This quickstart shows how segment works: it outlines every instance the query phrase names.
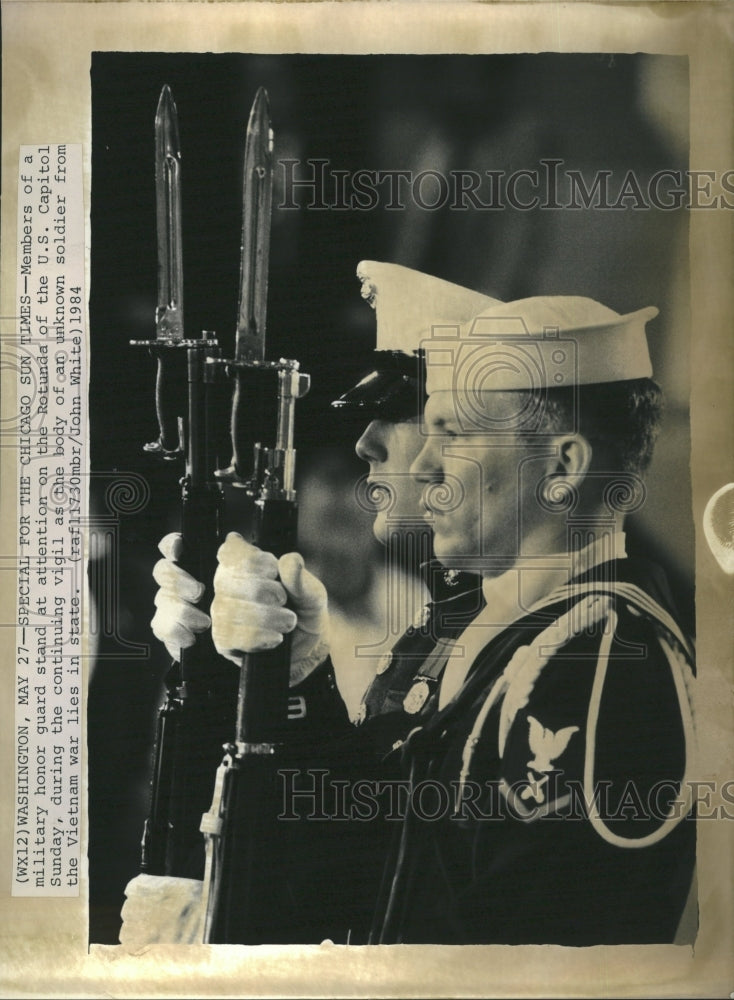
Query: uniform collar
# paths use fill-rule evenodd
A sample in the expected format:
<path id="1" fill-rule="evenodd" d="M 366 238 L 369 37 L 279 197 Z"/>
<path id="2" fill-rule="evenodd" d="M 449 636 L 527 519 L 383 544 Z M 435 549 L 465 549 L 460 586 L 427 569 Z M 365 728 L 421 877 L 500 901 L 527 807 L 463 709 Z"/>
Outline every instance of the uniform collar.
<path id="1" fill-rule="evenodd" d="M 520 617 L 525 611 L 551 591 L 572 579 L 585 574 L 603 563 L 626 558 L 626 539 L 623 530 L 602 535 L 580 549 L 565 553 L 557 553 L 524 562 L 521 566 L 516 566 L 496 577 L 486 577 L 482 579 L 482 590 L 484 598 L 488 605 L 496 609 L 505 608 L 510 617 L 508 624 Z"/>
<path id="2" fill-rule="evenodd" d="M 623 530 L 612 533 L 602 535 L 583 548 L 570 554 L 571 564 L 571 577 L 579 576 L 604 563 L 627 558 L 626 543 L 626 536 Z"/>

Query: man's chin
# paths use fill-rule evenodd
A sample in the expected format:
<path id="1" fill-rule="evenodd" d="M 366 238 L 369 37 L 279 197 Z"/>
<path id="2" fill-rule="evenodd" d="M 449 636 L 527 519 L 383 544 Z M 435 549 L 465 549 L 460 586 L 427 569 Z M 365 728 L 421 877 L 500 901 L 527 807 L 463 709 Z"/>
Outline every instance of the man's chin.
<path id="1" fill-rule="evenodd" d="M 434 534 L 433 545 L 433 550 L 435 557 L 445 569 L 468 570 L 474 568 L 472 564 L 476 561 L 472 553 L 466 553 L 463 548 L 452 542 L 450 537 Z"/>
<path id="2" fill-rule="evenodd" d="M 431 527 L 422 521 L 406 517 L 402 519 L 393 515 L 389 517 L 386 512 L 379 512 L 375 517 L 372 527 L 374 536 L 380 544 L 386 545 L 396 538 L 402 538 L 422 536 L 428 537 L 431 533 Z"/>
<path id="3" fill-rule="evenodd" d="M 378 513 L 373 522 L 372 530 L 377 541 L 383 546 L 387 544 L 388 538 L 388 531 L 385 514 L 381 513 Z"/>

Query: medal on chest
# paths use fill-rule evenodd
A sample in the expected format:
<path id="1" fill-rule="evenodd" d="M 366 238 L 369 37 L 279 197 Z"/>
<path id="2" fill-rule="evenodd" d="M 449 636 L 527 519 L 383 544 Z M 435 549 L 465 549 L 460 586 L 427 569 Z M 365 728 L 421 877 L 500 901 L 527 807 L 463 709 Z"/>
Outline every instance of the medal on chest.
<path id="1" fill-rule="evenodd" d="M 427 680 L 420 678 L 415 681 L 409 690 L 403 702 L 404 710 L 409 714 L 417 714 L 423 707 L 427 701 L 431 693 L 431 688 Z"/>

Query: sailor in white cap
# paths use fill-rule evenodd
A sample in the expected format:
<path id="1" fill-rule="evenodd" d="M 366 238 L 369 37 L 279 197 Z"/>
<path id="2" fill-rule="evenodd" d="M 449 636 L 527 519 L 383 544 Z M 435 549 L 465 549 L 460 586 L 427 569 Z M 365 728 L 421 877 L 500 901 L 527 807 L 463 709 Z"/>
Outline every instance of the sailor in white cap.
<path id="1" fill-rule="evenodd" d="M 424 344 L 427 370 L 426 441 L 411 469 L 425 486 L 424 505 L 434 532 L 436 554 L 444 566 L 481 572 L 486 606 L 456 638 L 442 677 L 438 709 L 402 748 L 404 766 L 414 792 L 428 782 L 435 793 L 430 808 L 412 809 L 387 863 L 372 941 L 392 942 L 593 944 L 693 940 L 696 902 L 690 899 L 696 845 L 688 773 L 693 737 L 691 694 L 693 648 L 681 630 L 659 569 L 625 555 L 623 517 L 645 501 L 641 476 L 650 459 L 659 409 L 659 389 L 652 380 L 644 324 L 657 313 L 653 308 L 622 316 L 587 298 L 546 297 L 493 306 L 465 325 L 442 331 Z M 418 675 L 406 700 L 425 698 L 424 680 Z"/>
<path id="2" fill-rule="evenodd" d="M 448 328 L 426 339 L 426 444 L 414 470 L 421 479 L 440 479 L 444 486 L 433 514 L 437 556 L 456 564 L 460 555 L 489 577 L 507 565 L 507 556 L 524 558 L 567 550 L 566 518 L 548 516 L 573 498 L 576 518 L 583 509 L 596 516 L 599 527 L 607 527 L 611 513 L 618 528 L 623 511 L 602 510 L 604 477 L 621 480 L 634 493 L 644 488 L 640 477 L 651 457 L 659 406 L 659 390 L 652 380 L 644 324 L 658 313 L 653 307 L 623 317 L 589 298 L 547 297 L 494 305 L 463 327 Z M 444 540 L 447 531 L 462 538 Z M 448 498 L 454 487 L 462 497 Z"/>

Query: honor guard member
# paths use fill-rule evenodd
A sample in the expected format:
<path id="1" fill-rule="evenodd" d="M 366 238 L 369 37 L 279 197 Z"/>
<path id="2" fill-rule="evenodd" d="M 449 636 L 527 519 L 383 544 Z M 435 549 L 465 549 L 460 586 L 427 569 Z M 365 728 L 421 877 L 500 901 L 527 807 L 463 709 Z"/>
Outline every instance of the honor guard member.
<path id="1" fill-rule="evenodd" d="M 606 944 L 691 941 L 695 932 L 695 840 L 689 771 L 694 738 L 691 699 L 694 650 L 679 626 L 665 580 L 657 566 L 626 555 L 623 518 L 644 503 L 643 474 L 650 460 L 660 403 L 647 348 L 645 325 L 658 311 L 649 308 L 623 316 L 585 297 L 543 297 L 492 307 L 467 325 L 426 341 L 427 393 L 424 447 L 411 468 L 426 487 L 424 503 L 433 526 L 435 554 L 445 567 L 481 572 L 486 607 L 458 637 L 442 679 L 437 712 L 407 741 L 402 754 L 412 802 L 388 860 L 371 940 L 383 942 Z"/>
<path id="2" fill-rule="evenodd" d="M 379 660 L 375 678 L 363 696 L 356 723 L 379 719 L 380 738 L 375 724 L 371 727 L 376 753 L 384 753 L 396 746 L 417 723 L 435 708 L 440 677 L 446 662 L 446 640 L 460 631 L 482 607 L 482 597 L 477 574 L 445 569 L 432 555 L 430 526 L 424 520 L 420 503 L 422 485 L 408 472 L 423 443 L 422 423 L 425 400 L 425 374 L 422 341 L 443 329 L 467 322 L 475 312 L 498 304 L 498 300 L 396 264 L 364 261 L 357 266 L 362 296 L 376 312 L 376 346 L 373 371 L 331 405 L 365 417 L 370 421 L 356 444 L 356 453 L 370 465 L 367 486 L 376 509 L 373 527 L 376 538 L 391 551 L 399 548 L 408 534 L 412 549 L 422 554 L 420 568 L 428 599 L 398 643 Z"/>
<path id="3" fill-rule="evenodd" d="M 381 760 L 383 776 L 402 775 L 407 803 L 386 856 L 371 938 L 374 943 L 550 943 L 577 945 L 690 941 L 695 931 L 695 833 L 688 776 L 693 739 L 691 699 L 694 651 L 679 626 L 664 576 L 656 566 L 626 554 L 623 518 L 645 502 L 642 475 L 650 461 L 660 408 L 660 390 L 652 380 L 645 328 L 656 309 L 621 315 L 590 299 L 547 296 L 489 307 L 470 323 L 436 331 L 425 342 L 427 389 L 423 446 L 411 469 L 423 486 L 426 517 L 433 527 L 435 554 L 446 569 L 481 573 L 484 608 L 441 649 L 446 660 L 432 712 L 413 711 L 414 725 Z M 353 773 L 374 776 L 370 737 L 386 721 L 377 699 L 376 713 L 357 730 L 363 739 L 342 744 L 343 756 L 353 753 Z M 352 863 L 351 891 L 356 895 L 372 880 L 364 838 L 344 835 L 342 850 Z M 425 694 L 421 670 L 407 693 L 407 713 Z M 218 641 L 219 604 L 214 603 L 214 635 Z M 374 836 L 375 851 L 383 849 L 383 836 Z"/>
<path id="4" fill-rule="evenodd" d="M 445 636 L 458 633 L 483 604 L 478 576 L 445 569 L 430 557 L 430 527 L 424 522 L 420 505 L 422 486 L 408 471 L 424 443 L 421 429 L 426 390 L 421 343 L 436 329 L 465 322 L 498 300 L 396 264 L 364 261 L 357 268 L 362 296 L 376 312 L 376 347 L 371 359 L 373 370 L 331 405 L 367 422 L 355 450 L 368 465 L 367 500 L 375 509 L 373 528 L 376 538 L 386 546 L 405 544 L 406 534 L 413 538 L 407 546 L 427 559 L 420 569 L 430 599 L 394 649 L 380 657 L 375 678 L 363 698 L 357 722 L 380 719 L 379 726 L 370 726 L 373 761 L 400 744 L 419 719 L 435 709 L 438 683 L 445 661 Z M 301 557 L 292 553 L 279 562 L 232 533 L 220 550 L 217 578 L 218 644 L 238 665 L 246 648 L 264 648 L 279 641 L 284 631 L 293 629 L 289 715 L 294 748 L 301 747 L 301 761 L 314 766 L 322 756 L 329 763 L 334 740 L 352 733 L 329 656 L 327 597 L 322 584 L 304 568 Z M 140 875 L 128 886 L 121 940 L 129 944 L 155 940 L 195 940 L 200 926 L 190 899 L 177 929 L 177 899 L 190 897 L 191 887 L 181 887 L 180 881 Z M 203 588 L 175 563 L 180 551 L 180 535 L 166 535 L 159 547 L 164 557 L 153 570 L 159 587 L 152 629 L 174 658 L 211 624 L 209 617 L 194 605 Z M 256 595 L 248 582 L 261 577 L 272 582 Z M 333 937 L 339 937 L 330 919 L 319 921 Z M 283 585 L 294 613 L 280 606 L 286 599 L 275 581 Z M 305 938 L 312 941 L 325 936 L 316 930 Z M 419 683 L 424 694 L 417 698 L 414 689 Z M 161 906 L 165 895 L 172 903 Z"/>

